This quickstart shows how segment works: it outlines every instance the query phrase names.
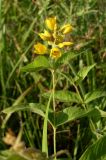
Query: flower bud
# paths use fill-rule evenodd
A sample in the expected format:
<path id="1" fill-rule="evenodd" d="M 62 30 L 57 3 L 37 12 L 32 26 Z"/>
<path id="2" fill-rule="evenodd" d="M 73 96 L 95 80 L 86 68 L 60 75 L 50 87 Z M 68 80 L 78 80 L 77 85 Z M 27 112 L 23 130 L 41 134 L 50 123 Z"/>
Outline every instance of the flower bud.
<path id="1" fill-rule="evenodd" d="M 49 29 L 53 31 L 55 29 L 56 23 L 56 17 L 51 17 L 53 18 L 47 18 L 45 21 L 45 23 L 48 28 Z"/>
<path id="2" fill-rule="evenodd" d="M 63 34 L 67 34 L 68 33 L 72 30 L 72 26 L 69 24 L 67 24 L 63 26 L 60 30 Z"/>
<path id="3" fill-rule="evenodd" d="M 59 48 L 63 48 L 63 47 L 72 45 L 74 43 L 72 42 L 61 42 L 63 43 L 59 43 L 58 46 Z"/>
<path id="4" fill-rule="evenodd" d="M 39 37 L 40 36 L 42 40 L 46 41 L 50 41 L 52 37 L 52 35 L 46 30 L 44 30 L 44 33 L 39 33 Z"/>

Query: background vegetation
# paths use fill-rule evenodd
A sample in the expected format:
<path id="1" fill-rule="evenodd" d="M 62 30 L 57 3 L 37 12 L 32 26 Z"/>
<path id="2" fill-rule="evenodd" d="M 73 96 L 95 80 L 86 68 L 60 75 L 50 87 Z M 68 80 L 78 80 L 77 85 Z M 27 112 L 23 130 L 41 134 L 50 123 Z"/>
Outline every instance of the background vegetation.
<path id="1" fill-rule="evenodd" d="M 88 109 L 96 109 L 88 116 L 78 115 L 74 118 L 69 118 L 68 123 L 65 123 L 60 119 L 60 123 L 64 123 L 61 125 L 57 124 L 58 127 L 57 132 L 57 151 L 59 151 L 59 157 L 65 159 L 65 157 L 69 157 L 69 159 L 78 160 L 90 160 L 97 159 L 106 160 L 106 153 L 105 149 L 106 145 L 106 115 L 105 111 L 106 107 L 106 33 L 106 0 L 31 0 L 6 0 L 4 1 L 0 0 L 0 89 L 0 138 L 0 150 L 5 150 L 10 147 L 3 142 L 3 138 L 8 130 L 10 128 L 15 135 L 20 134 L 24 142 L 26 147 L 36 148 L 40 150 L 42 149 L 43 118 L 39 114 L 35 114 L 33 108 L 35 103 L 47 104 L 47 95 L 42 95 L 46 92 L 50 90 L 51 82 L 51 77 L 50 72 L 46 70 L 34 72 L 21 72 L 21 68 L 32 61 L 37 57 L 33 53 L 33 46 L 35 42 L 40 41 L 40 39 L 37 33 L 43 31 L 45 18 L 51 16 L 56 16 L 59 23 L 61 25 L 65 23 L 71 23 L 73 27 L 73 32 L 69 35 L 68 40 L 73 40 L 74 44 L 70 50 L 70 54 L 74 54 L 74 58 L 63 58 L 63 68 L 61 67 L 61 73 L 65 73 L 71 76 L 72 78 L 78 78 L 78 84 L 77 81 L 74 88 L 64 76 L 59 76 L 59 81 L 56 87 L 57 90 L 71 91 L 74 92 L 76 86 L 83 100 L 83 103 L 77 101 L 75 95 L 68 98 L 69 95 L 63 95 L 63 91 L 59 96 L 57 93 L 57 101 L 56 112 L 71 106 L 82 107 L 84 102 Z M 48 123 L 48 140 L 49 156 L 53 155 L 53 131 L 51 125 Z M 1 153 L 1 159 L 6 160 L 7 154 Z M 79 74 L 76 74 L 85 66 L 90 66 Z M 24 110 L 28 104 L 28 109 L 32 107 L 33 112 Z M 41 105 L 39 106 L 45 113 L 46 109 Z M 80 76 L 81 80 L 77 77 Z M 17 159 L 21 159 L 19 156 Z M 10 158 L 11 159 L 15 157 Z"/>

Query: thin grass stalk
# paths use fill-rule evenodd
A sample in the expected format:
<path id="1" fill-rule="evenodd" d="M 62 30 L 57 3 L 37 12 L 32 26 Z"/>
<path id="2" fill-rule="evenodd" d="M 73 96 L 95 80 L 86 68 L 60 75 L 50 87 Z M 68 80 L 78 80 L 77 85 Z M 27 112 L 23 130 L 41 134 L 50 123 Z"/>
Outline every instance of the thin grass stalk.
<path id="1" fill-rule="evenodd" d="M 6 104 L 6 90 L 4 76 L 4 71 L 3 60 L 3 56 L 2 52 L 3 52 L 5 44 L 4 46 L 4 34 L 3 36 L 4 32 L 3 34 L 4 30 L 4 27 L 5 29 L 4 24 L 4 19 L 2 7 L 2 2 L 3 4 L 2 0 L 0 0 L 0 78 L 2 90 L 3 95 L 4 99 L 3 101 L 4 101 L 3 107 L 4 106 L 5 108 Z"/>
<path id="2" fill-rule="evenodd" d="M 52 94 L 51 92 L 47 106 L 46 111 L 44 122 L 43 130 L 42 143 L 42 152 L 45 152 L 47 155 L 48 158 L 48 150 L 47 137 L 47 127 L 48 119 L 48 115 L 50 104 L 52 98 Z"/>

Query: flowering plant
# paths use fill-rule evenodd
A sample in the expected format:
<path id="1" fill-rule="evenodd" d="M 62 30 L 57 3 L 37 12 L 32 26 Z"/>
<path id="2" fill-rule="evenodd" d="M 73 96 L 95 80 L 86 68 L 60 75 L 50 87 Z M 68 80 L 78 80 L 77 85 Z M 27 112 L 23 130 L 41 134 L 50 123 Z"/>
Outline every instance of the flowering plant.
<path id="1" fill-rule="evenodd" d="M 44 44 L 37 42 L 34 46 L 34 53 L 39 55 L 34 60 L 34 61 L 21 68 L 21 71 L 27 72 L 38 71 L 42 69 L 47 69 L 49 70 L 48 74 L 50 74 L 51 78 L 49 79 L 50 85 L 49 83 L 50 87 L 46 90 L 47 92 L 44 90 L 41 90 L 45 92 L 43 94 L 41 91 L 41 97 L 42 95 L 45 99 L 41 104 L 41 102 L 34 104 L 34 106 L 30 103 L 28 109 L 33 111 L 31 112 L 33 112 L 38 114 L 44 118 L 43 130 L 42 141 L 42 151 L 46 153 L 48 158 L 48 132 L 47 134 L 48 128 L 48 122 L 50 123 L 53 129 L 53 144 L 54 156 L 54 160 L 57 160 L 57 152 L 56 148 L 57 142 L 56 143 L 57 129 L 58 127 L 70 121 L 89 115 L 89 113 L 94 112 L 94 109 L 88 109 L 87 104 L 88 103 L 89 103 L 89 94 L 87 95 L 85 94 L 81 83 L 85 78 L 90 70 L 96 65 L 94 64 L 84 67 L 82 67 L 78 72 L 78 74 L 74 69 L 74 68 L 71 64 L 71 60 L 81 54 L 74 52 L 70 51 L 66 53 L 63 52 L 63 49 L 68 46 L 70 46 L 74 43 L 70 41 L 65 41 L 67 35 L 71 32 L 73 28 L 70 24 L 66 24 L 59 28 L 57 24 L 57 22 L 56 17 L 52 17 L 45 20 L 46 28 L 43 33 L 39 33 L 40 38 L 45 42 Z M 63 102 L 63 103 L 67 102 L 70 104 L 70 108 L 69 106 L 60 109 L 57 102 Z M 62 68 L 66 68 L 64 67 L 60 67 L 62 63 L 62 65 L 67 65 L 73 74 L 74 76 L 71 75 L 71 74 Z M 66 82 L 67 87 L 62 87 L 62 90 L 61 87 L 61 78 L 62 78 L 67 81 Z M 73 86 L 74 90 L 75 91 L 70 91 L 70 90 Z M 46 56 L 43 55 L 48 54 L 50 58 Z M 6 120 L 7 120 L 9 116 L 7 114 Z M 76 107 L 80 105 L 82 106 L 80 107 Z M 90 98 L 91 101 L 93 99 L 91 98 Z"/>

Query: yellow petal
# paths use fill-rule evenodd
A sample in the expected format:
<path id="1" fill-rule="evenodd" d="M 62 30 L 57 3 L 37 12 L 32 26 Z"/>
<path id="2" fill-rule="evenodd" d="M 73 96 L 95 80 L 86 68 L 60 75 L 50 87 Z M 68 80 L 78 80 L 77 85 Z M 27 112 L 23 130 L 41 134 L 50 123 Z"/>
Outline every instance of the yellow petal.
<path id="1" fill-rule="evenodd" d="M 43 54 L 47 53 L 47 47 L 44 45 L 40 43 L 38 43 L 34 45 L 34 53 L 39 54 Z"/>
<path id="2" fill-rule="evenodd" d="M 41 38 L 42 39 L 46 41 L 50 41 L 52 37 L 52 35 L 46 30 L 44 30 L 44 33 L 39 33 L 39 35 Z"/>
<path id="3" fill-rule="evenodd" d="M 59 48 L 63 48 L 63 47 L 72 45 L 74 43 L 72 42 L 62 42 L 64 43 L 59 43 L 58 46 Z"/>
<path id="4" fill-rule="evenodd" d="M 46 26 L 51 30 L 54 30 L 56 25 L 56 17 L 50 17 L 52 18 L 47 18 L 45 21 Z"/>
<path id="5" fill-rule="evenodd" d="M 44 34 L 48 37 L 51 37 L 51 34 L 46 30 L 44 30 Z"/>
<path id="6" fill-rule="evenodd" d="M 45 41 L 47 40 L 47 38 L 44 33 L 39 33 L 40 38 Z"/>
<path id="7" fill-rule="evenodd" d="M 54 59 L 59 59 L 57 58 L 61 57 L 61 50 L 60 52 L 59 48 L 52 48 L 50 54 L 50 56 Z"/>
<path id="8" fill-rule="evenodd" d="M 61 30 L 63 34 L 67 34 L 68 33 L 72 30 L 72 26 L 69 24 L 64 25 L 60 30 L 60 32 Z"/>

